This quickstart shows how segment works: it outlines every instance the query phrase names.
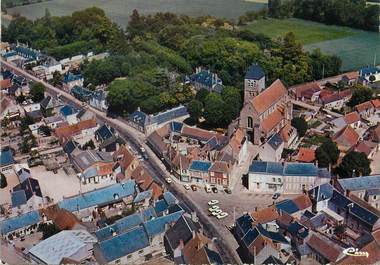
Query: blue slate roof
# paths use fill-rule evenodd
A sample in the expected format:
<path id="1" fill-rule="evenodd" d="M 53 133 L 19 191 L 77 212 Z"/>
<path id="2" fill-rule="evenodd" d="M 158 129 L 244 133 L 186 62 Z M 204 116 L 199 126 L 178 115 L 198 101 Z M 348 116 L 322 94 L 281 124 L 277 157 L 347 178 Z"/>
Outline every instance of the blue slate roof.
<path id="1" fill-rule="evenodd" d="M 247 233 L 248 230 L 251 229 L 253 220 L 252 219 L 250 215 L 246 214 L 241 216 L 236 220 L 237 227 L 238 225 L 240 229 L 241 229 L 243 234 Z"/>
<path id="2" fill-rule="evenodd" d="M 213 73 L 207 70 L 203 70 L 195 74 L 191 75 L 190 80 L 194 83 L 199 83 L 209 88 L 210 89 L 214 87 L 212 86 L 219 85 L 217 84 L 222 85 L 222 80 L 219 78 Z"/>
<path id="3" fill-rule="evenodd" d="M 349 208 L 349 212 L 355 216 L 356 217 L 363 221 L 367 224 L 367 226 L 371 227 L 379 220 L 379 216 L 378 216 L 375 214 L 366 209 L 355 203 L 353 203 L 353 206 Z"/>
<path id="4" fill-rule="evenodd" d="M 178 122 L 174 121 L 173 120 L 170 124 L 170 128 L 172 132 L 182 133 L 181 132 L 183 126 L 183 123 Z"/>
<path id="5" fill-rule="evenodd" d="M 282 138 L 281 137 L 277 132 L 276 134 L 275 134 L 269 139 L 268 144 L 275 150 L 277 150 L 283 142 Z"/>
<path id="6" fill-rule="evenodd" d="M 243 243 L 248 247 L 252 244 L 252 242 L 256 239 L 259 234 L 259 231 L 255 228 L 253 229 L 249 229 L 249 230 L 244 236 L 242 239 Z"/>
<path id="7" fill-rule="evenodd" d="M 149 207 L 145 209 L 142 213 L 144 220 L 150 220 L 150 219 L 155 217 L 157 216 L 155 211 L 153 207 Z"/>
<path id="8" fill-rule="evenodd" d="M 77 143 L 72 140 L 71 140 L 67 142 L 66 142 L 63 147 L 64 152 L 69 155 L 75 150 L 78 145 Z"/>
<path id="9" fill-rule="evenodd" d="M 28 47 L 24 46 L 16 46 L 14 49 L 19 55 L 34 59 L 34 60 L 38 58 L 40 53 L 38 51 Z"/>
<path id="10" fill-rule="evenodd" d="M 330 198 L 329 203 L 331 203 L 335 205 L 340 208 L 344 208 L 348 206 L 347 205 L 351 203 L 351 202 L 347 197 L 335 190 L 334 189 L 331 199 Z"/>
<path id="11" fill-rule="evenodd" d="M 283 211 L 289 214 L 292 214 L 298 211 L 299 209 L 297 205 L 291 200 L 286 200 L 276 203 L 275 207 L 278 209 Z"/>
<path id="12" fill-rule="evenodd" d="M 181 105 L 177 107 L 175 107 L 166 111 L 162 112 L 156 114 L 151 117 L 151 123 L 154 123 L 161 124 L 169 121 L 183 116 L 188 115 L 187 109 L 186 106 Z"/>
<path id="13" fill-rule="evenodd" d="M 5 235 L 11 232 L 21 228 L 36 224 L 40 221 L 41 217 L 38 211 L 32 211 L 12 218 L 6 219 L 0 222 L 0 230 L 2 235 Z"/>
<path id="14" fill-rule="evenodd" d="M 257 224 L 254 228 L 250 229 L 244 236 L 242 240 L 247 247 L 251 245 L 256 239 L 259 235 L 261 235 L 270 239 L 275 242 L 280 243 L 288 244 L 289 243 L 285 237 L 280 233 L 278 232 L 274 232 L 266 230 L 261 224 Z"/>
<path id="15" fill-rule="evenodd" d="M 87 89 L 80 86 L 74 86 L 71 90 L 71 92 L 77 99 L 82 100 L 89 100 L 93 93 L 93 92 Z"/>
<path id="16" fill-rule="evenodd" d="M 148 190 L 146 191 L 145 191 L 138 193 L 136 197 L 135 197 L 133 201 L 134 203 L 138 203 L 143 201 L 147 199 L 150 199 L 152 196 L 152 190 Z"/>
<path id="17" fill-rule="evenodd" d="M 371 67 L 364 67 L 359 70 L 360 76 L 372 75 L 380 72 L 380 68 L 378 67 L 373 67 L 369 66 Z"/>
<path id="18" fill-rule="evenodd" d="M 81 80 L 83 78 L 81 74 L 74 74 L 70 72 L 69 72 L 65 74 L 63 79 L 63 83 L 67 83 L 72 82 L 77 80 Z"/>
<path id="19" fill-rule="evenodd" d="M 171 214 L 166 215 L 152 219 L 143 224 L 149 237 L 151 237 L 161 233 L 165 232 L 166 223 L 167 224 L 169 224 L 175 222 L 181 217 L 184 212 L 185 211 L 179 211 Z"/>
<path id="20" fill-rule="evenodd" d="M 249 79 L 260 80 L 263 76 L 264 78 L 265 74 L 260 66 L 256 64 L 252 64 L 249 68 L 247 72 L 246 71 L 245 79 Z"/>
<path id="21" fill-rule="evenodd" d="M 12 79 L 14 75 L 10 70 L 6 70 L 2 71 L 3 80 L 4 79 Z"/>
<path id="22" fill-rule="evenodd" d="M 309 229 L 306 227 L 297 222 L 293 222 L 287 227 L 288 231 L 294 235 L 297 235 L 298 237 L 305 238 L 307 237 L 309 233 Z"/>
<path id="23" fill-rule="evenodd" d="M 373 175 L 371 176 L 367 176 L 351 178 L 342 179 L 338 179 L 338 182 L 343 189 L 346 190 L 355 191 L 359 190 L 378 189 L 380 188 L 380 175 Z"/>
<path id="24" fill-rule="evenodd" d="M 149 240 L 147 235 L 143 227 L 139 226 L 132 230 L 112 238 L 104 241 L 100 242 L 98 247 L 102 254 L 106 262 L 110 262 L 125 256 L 129 254 L 149 246 Z"/>
<path id="25" fill-rule="evenodd" d="M 168 191 L 163 194 L 164 199 L 168 205 L 176 204 L 177 202 L 177 198 L 170 192 Z"/>
<path id="26" fill-rule="evenodd" d="M 205 144 L 205 146 L 206 146 L 211 150 L 216 149 L 214 148 L 218 147 L 218 141 L 216 137 L 214 136 L 208 140 Z"/>
<path id="27" fill-rule="evenodd" d="M 58 203 L 58 206 L 63 209 L 65 209 L 72 212 L 83 209 L 113 201 L 117 199 L 121 199 L 128 196 L 133 195 L 135 191 L 135 180 L 128 180 L 127 182 L 114 184 L 110 186 L 96 190 L 81 194 L 75 196 L 67 199 L 65 199 Z"/>
<path id="28" fill-rule="evenodd" d="M 162 199 L 157 201 L 156 202 L 154 208 L 156 212 L 157 215 L 161 215 L 159 214 L 161 213 L 168 209 L 168 205 L 164 199 Z"/>
<path id="29" fill-rule="evenodd" d="M 75 114 L 78 112 L 73 106 L 69 105 L 67 105 L 63 106 L 60 110 L 60 113 L 64 116 L 66 117 L 70 115 Z"/>
<path id="30" fill-rule="evenodd" d="M 316 215 L 308 210 L 306 210 L 303 214 L 306 218 L 310 219 L 314 217 Z"/>
<path id="31" fill-rule="evenodd" d="M 140 126 L 144 128 L 147 124 L 148 120 L 148 115 L 145 113 L 139 110 L 137 110 L 128 116 L 128 119 L 133 122 L 138 124 Z"/>
<path id="32" fill-rule="evenodd" d="M 205 250 L 210 262 L 210 264 L 221 265 L 223 264 L 223 262 L 221 258 L 219 253 L 209 249 L 208 247 L 205 247 Z"/>
<path id="33" fill-rule="evenodd" d="M 103 141 L 112 137 L 113 135 L 113 134 L 109 127 L 105 124 L 104 125 L 100 127 L 100 128 L 95 131 L 95 134 Z"/>
<path id="34" fill-rule="evenodd" d="M 208 171 L 212 164 L 210 163 L 212 162 L 207 161 L 193 160 L 190 166 L 190 170 L 197 171 L 208 172 Z"/>
<path id="35" fill-rule="evenodd" d="M 334 189 L 329 183 L 325 183 L 316 187 L 311 190 L 309 190 L 309 194 L 312 195 L 317 202 L 329 199 L 333 196 L 333 191 Z"/>
<path id="36" fill-rule="evenodd" d="M 3 55 L 4 58 L 7 58 L 17 55 L 17 52 L 12 50 L 13 51 L 9 51 L 4 54 Z"/>
<path id="37" fill-rule="evenodd" d="M 12 152 L 9 148 L 8 150 L 1 150 L 0 153 L 0 166 L 4 166 L 12 164 L 15 162 L 13 156 Z"/>
<path id="38" fill-rule="evenodd" d="M 283 165 L 281 162 L 272 162 L 258 161 L 254 160 L 249 168 L 249 172 L 256 173 L 261 173 L 278 175 L 287 176 L 317 176 L 326 177 L 325 171 L 320 171 L 314 164 L 310 163 L 296 163 L 288 162 Z"/>
<path id="39" fill-rule="evenodd" d="M 19 190 L 11 193 L 11 195 L 12 207 L 16 207 L 20 206 L 24 204 L 26 204 L 27 200 L 26 195 L 24 190 Z"/>

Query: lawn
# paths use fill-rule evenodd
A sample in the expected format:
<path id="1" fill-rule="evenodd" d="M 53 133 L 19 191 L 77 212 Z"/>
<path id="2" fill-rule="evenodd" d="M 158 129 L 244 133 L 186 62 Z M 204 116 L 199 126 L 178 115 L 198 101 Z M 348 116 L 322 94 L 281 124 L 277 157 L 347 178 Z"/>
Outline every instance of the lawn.
<path id="1" fill-rule="evenodd" d="M 356 34 L 355 30 L 350 29 L 346 27 L 342 27 L 322 24 L 314 22 L 291 18 L 287 19 L 262 19 L 251 23 L 245 27 L 253 32 L 258 33 L 262 33 L 272 38 L 274 38 L 285 35 L 288 32 L 293 32 L 298 40 L 303 44 L 308 44 L 320 42 L 328 40 L 338 39 L 354 35 Z"/>

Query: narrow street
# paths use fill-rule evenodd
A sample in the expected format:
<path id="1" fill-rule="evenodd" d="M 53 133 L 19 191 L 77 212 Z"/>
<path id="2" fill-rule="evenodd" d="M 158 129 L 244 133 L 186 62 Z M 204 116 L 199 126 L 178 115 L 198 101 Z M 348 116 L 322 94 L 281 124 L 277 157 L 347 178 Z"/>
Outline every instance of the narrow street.
<path id="1" fill-rule="evenodd" d="M 169 174 L 162 163 L 153 152 L 145 143 L 145 135 L 130 126 L 120 119 L 114 119 L 106 116 L 106 114 L 90 106 L 86 106 L 86 108 L 94 113 L 97 119 L 108 124 L 119 132 L 131 145 L 131 147 L 140 152 L 140 147 L 144 147 L 149 158 L 143 163 L 151 173 L 154 178 L 165 185 L 166 185 L 167 190 L 171 191 L 180 201 L 184 202 L 191 211 L 196 211 L 200 222 L 203 226 L 205 234 L 209 236 L 218 238 L 215 244 L 219 251 L 224 263 L 236 264 L 240 264 L 242 263 L 233 245 L 227 240 L 223 240 L 223 236 L 220 232 L 218 227 L 214 226 L 207 215 L 200 211 L 196 204 L 185 193 L 181 191 L 181 187 L 177 185 L 167 185 L 164 180 Z M 70 94 L 51 85 L 37 78 L 23 70 L 16 67 L 2 60 L 1 59 L 2 66 L 7 68 L 13 71 L 17 74 L 22 75 L 27 78 L 34 81 L 43 83 L 46 88 L 46 92 L 56 97 L 59 93 L 67 102 L 79 108 L 83 107 L 83 103 Z"/>

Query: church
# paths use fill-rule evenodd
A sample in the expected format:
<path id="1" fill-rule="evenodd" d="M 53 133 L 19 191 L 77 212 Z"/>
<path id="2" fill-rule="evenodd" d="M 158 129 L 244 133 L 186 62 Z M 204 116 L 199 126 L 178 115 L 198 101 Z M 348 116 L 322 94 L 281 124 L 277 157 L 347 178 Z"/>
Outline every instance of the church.
<path id="1" fill-rule="evenodd" d="M 255 144 L 259 145 L 266 142 L 273 135 L 280 132 L 285 126 L 290 125 L 292 117 L 292 106 L 291 99 L 289 98 L 287 89 L 279 78 L 266 88 L 265 79 L 265 74 L 260 66 L 256 64 L 252 64 L 245 75 L 244 86 L 244 102 L 243 107 L 240 113 L 239 123 L 239 127 L 245 131 L 249 139 Z"/>

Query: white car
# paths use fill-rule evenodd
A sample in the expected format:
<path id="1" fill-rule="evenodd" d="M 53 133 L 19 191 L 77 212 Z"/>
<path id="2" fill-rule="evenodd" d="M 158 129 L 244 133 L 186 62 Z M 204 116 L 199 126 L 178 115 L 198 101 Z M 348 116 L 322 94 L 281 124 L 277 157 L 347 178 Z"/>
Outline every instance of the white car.
<path id="1" fill-rule="evenodd" d="M 217 216 L 223 212 L 221 209 L 217 209 L 219 210 L 216 210 L 211 213 L 213 216 Z"/>
<path id="2" fill-rule="evenodd" d="M 186 184 L 184 186 L 185 190 L 190 190 L 190 185 Z"/>
<path id="3" fill-rule="evenodd" d="M 227 212 L 223 212 L 221 213 L 216 216 L 218 219 L 222 219 L 228 216 L 228 213 Z"/>
<path id="4" fill-rule="evenodd" d="M 164 179 L 166 180 L 165 181 L 169 184 L 171 184 L 173 182 L 171 178 L 169 177 Z"/>
<path id="5" fill-rule="evenodd" d="M 219 201 L 214 199 L 210 201 L 209 200 L 208 205 L 212 206 L 213 205 L 215 205 L 219 203 Z"/>
<path id="6" fill-rule="evenodd" d="M 212 212 L 216 210 L 219 210 L 221 208 L 219 206 L 215 205 L 211 207 L 208 209 L 211 213 Z"/>

